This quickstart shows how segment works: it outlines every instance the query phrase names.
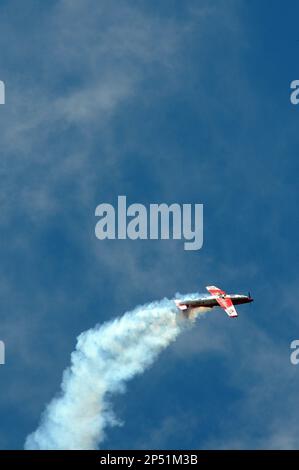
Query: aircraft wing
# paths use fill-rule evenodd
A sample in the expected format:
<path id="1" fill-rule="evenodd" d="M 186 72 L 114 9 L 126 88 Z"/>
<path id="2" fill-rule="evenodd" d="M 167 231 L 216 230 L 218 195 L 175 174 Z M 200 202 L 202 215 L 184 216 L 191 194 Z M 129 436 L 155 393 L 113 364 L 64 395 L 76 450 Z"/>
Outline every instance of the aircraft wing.
<path id="1" fill-rule="evenodd" d="M 228 315 L 230 317 L 237 317 L 238 315 L 232 302 L 231 299 L 228 298 L 216 297 L 216 299 L 219 304 L 225 311 Z"/>
<path id="2" fill-rule="evenodd" d="M 209 292 L 211 294 L 214 296 L 221 295 L 226 295 L 226 292 L 222 290 L 215 286 L 206 286 L 206 288 Z"/>
<path id="3" fill-rule="evenodd" d="M 215 286 L 206 286 L 207 290 L 213 295 L 220 306 L 225 310 L 229 317 L 237 317 L 238 315 L 233 304 L 231 299 L 227 297 L 225 292 Z"/>

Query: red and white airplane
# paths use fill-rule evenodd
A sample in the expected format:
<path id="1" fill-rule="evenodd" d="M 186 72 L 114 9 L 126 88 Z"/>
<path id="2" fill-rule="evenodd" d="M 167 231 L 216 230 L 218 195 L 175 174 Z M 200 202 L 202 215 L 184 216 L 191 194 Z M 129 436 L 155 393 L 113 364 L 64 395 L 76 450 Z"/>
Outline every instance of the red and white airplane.
<path id="1" fill-rule="evenodd" d="M 226 294 L 223 290 L 220 289 L 215 286 L 207 286 L 206 288 L 211 295 L 204 297 L 196 299 L 184 300 L 180 300 L 176 299 L 175 302 L 176 306 L 182 311 L 185 316 L 189 317 L 193 309 L 201 307 L 212 308 L 216 306 L 220 306 L 225 310 L 229 317 L 233 318 L 238 316 L 238 315 L 234 306 L 235 305 L 252 302 L 254 298 L 251 298 L 250 294 L 246 295 L 235 294 L 231 295 Z"/>

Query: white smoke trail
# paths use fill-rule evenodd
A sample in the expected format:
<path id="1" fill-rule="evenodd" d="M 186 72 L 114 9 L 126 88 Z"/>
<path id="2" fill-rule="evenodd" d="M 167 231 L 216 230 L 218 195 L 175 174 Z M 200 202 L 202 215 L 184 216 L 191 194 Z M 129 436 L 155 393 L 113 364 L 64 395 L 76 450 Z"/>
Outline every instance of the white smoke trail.
<path id="1" fill-rule="evenodd" d="M 50 402 L 42 416 L 40 424 L 36 431 L 28 436 L 25 443 L 25 449 L 96 449 L 105 437 L 105 430 L 107 426 L 117 424 L 112 411 L 110 400 L 111 394 L 124 391 L 126 381 L 145 370 L 162 350 L 167 347 L 190 322 L 183 319 L 178 312 L 172 300 L 164 300 L 139 307 L 110 322 L 84 332 L 78 337 L 76 349 L 71 356 L 71 366 L 64 372 L 60 395 Z"/>

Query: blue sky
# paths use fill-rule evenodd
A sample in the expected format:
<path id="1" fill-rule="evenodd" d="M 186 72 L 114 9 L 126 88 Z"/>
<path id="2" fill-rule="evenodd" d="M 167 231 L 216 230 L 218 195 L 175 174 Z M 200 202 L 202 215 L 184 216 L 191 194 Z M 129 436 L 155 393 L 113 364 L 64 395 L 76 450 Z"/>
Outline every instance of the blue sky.
<path id="1" fill-rule="evenodd" d="M 299 368 L 290 365 L 290 342 L 299 336 L 298 309 L 296 305 L 298 250 L 297 184 L 299 136 L 298 131 L 299 107 L 289 104 L 290 82 L 298 78 L 298 3 L 271 1 L 127 1 L 63 0 L 47 2 L 10 0 L 0 3 L 0 79 L 6 82 L 6 105 L 0 107 L 1 159 L 1 244 L 0 248 L 1 338 L 6 343 L 7 363 L 1 367 L 0 449 L 22 448 L 26 435 L 35 429 L 45 405 L 55 395 L 79 333 L 143 303 L 179 292 L 203 291 L 206 284 L 216 284 L 228 291 L 251 292 L 256 301 L 250 306 L 239 307 L 239 320 L 233 322 L 216 309 L 166 350 L 149 370 L 129 383 L 127 393 L 115 398 L 115 409 L 125 426 L 109 430 L 104 448 L 299 448 L 297 393 L 299 384 Z M 98 241 L 94 235 L 95 207 L 102 202 L 115 203 L 118 195 L 125 194 L 129 203 L 204 203 L 204 247 L 196 252 L 184 251 L 180 241 Z"/>

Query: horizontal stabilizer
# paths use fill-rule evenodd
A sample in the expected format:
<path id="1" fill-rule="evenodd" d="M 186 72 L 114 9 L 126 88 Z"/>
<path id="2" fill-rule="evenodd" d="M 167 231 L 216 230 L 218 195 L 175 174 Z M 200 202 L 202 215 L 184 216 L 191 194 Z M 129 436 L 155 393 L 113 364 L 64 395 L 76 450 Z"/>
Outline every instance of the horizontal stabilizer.
<path id="1" fill-rule="evenodd" d="M 175 303 L 177 307 L 178 308 L 183 311 L 187 309 L 188 308 L 186 304 L 181 303 L 181 301 L 179 300 L 174 300 Z"/>

